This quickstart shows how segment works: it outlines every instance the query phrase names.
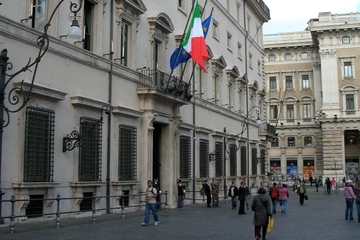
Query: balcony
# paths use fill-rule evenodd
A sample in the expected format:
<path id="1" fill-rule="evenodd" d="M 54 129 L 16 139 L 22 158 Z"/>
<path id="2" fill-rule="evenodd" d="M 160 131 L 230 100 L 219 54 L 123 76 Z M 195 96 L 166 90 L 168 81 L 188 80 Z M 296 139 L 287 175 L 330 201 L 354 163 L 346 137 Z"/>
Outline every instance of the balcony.
<path id="1" fill-rule="evenodd" d="M 259 127 L 259 135 L 260 141 L 265 142 L 269 141 L 271 142 L 277 137 L 276 130 L 274 126 L 268 123 L 262 123 Z"/>

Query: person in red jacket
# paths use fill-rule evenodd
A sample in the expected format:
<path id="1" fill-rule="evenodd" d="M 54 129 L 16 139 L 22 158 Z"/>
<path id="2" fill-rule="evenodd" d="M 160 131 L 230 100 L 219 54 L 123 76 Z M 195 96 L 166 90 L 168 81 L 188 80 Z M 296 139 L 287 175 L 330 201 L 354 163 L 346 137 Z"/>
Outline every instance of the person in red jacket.
<path id="1" fill-rule="evenodd" d="M 279 195 L 279 190 L 276 183 L 274 182 L 272 187 L 270 189 L 269 193 L 272 203 L 273 207 L 272 208 L 272 214 L 276 214 L 276 207 L 279 200 L 278 201 Z"/>

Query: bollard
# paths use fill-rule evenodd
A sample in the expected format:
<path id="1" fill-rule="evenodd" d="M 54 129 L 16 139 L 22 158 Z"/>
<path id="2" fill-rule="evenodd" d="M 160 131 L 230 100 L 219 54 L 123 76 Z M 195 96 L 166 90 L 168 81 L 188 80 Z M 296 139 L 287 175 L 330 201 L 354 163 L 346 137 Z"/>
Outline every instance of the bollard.
<path id="1" fill-rule="evenodd" d="M 60 228 L 60 195 L 58 194 L 56 199 L 57 203 L 56 219 L 56 228 Z"/>
<path id="2" fill-rule="evenodd" d="M 96 203 L 95 199 L 96 201 L 95 196 L 95 194 L 93 194 L 92 199 L 92 206 L 93 204 L 92 213 L 92 223 L 96 223 L 96 205 L 95 201 Z"/>
<path id="3" fill-rule="evenodd" d="M 10 233 L 12 234 L 14 233 L 15 223 L 14 205 L 16 201 L 15 198 L 15 197 L 13 194 L 11 197 L 10 203 L 11 201 L 11 209 L 10 224 Z"/>
<path id="4" fill-rule="evenodd" d="M 124 219 L 125 219 L 124 210 L 124 192 L 122 192 L 121 199 L 121 218 Z"/>
<path id="5" fill-rule="evenodd" d="M 168 212 L 168 203 L 167 205 L 168 201 L 168 191 L 165 191 L 165 212 Z"/>

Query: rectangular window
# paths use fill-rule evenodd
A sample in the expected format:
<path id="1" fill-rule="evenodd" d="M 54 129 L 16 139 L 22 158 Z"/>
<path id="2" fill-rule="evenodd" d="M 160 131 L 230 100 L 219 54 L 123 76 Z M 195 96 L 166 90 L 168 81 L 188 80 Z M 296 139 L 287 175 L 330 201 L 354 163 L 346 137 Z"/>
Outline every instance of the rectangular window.
<path id="1" fill-rule="evenodd" d="M 346 94 L 346 110 L 353 110 L 355 109 L 354 100 L 354 94 Z"/>
<path id="2" fill-rule="evenodd" d="M 288 137 L 288 146 L 295 146 L 295 137 Z"/>
<path id="3" fill-rule="evenodd" d="M 351 77 L 353 76 L 352 71 L 353 73 L 352 68 L 352 62 L 344 62 L 344 77 Z"/>
<path id="4" fill-rule="evenodd" d="M 346 130 L 344 134 L 345 136 L 345 144 L 348 145 L 354 145 L 358 144 L 359 136 L 359 131 L 357 130 Z"/>
<path id="5" fill-rule="evenodd" d="M 277 119 L 278 117 L 278 106 L 276 105 L 271 105 L 270 108 L 270 118 L 273 119 Z"/>
<path id="6" fill-rule="evenodd" d="M 229 82 L 228 89 L 228 108 L 231 110 L 233 108 L 234 102 L 234 94 L 233 85 L 230 83 Z"/>
<path id="7" fill-rule="evenodd" d="M 25 141 L 24 162 L 24 182 L 53 182 L 54 162 L 54 136 L 55 126 L 54 128 L 55 112 L 52 110 L 28 106 L 26 109 Z"/>
<path id="8" fill-rule="evenodd" d="M 236 6 L 236 19 L 239 24 L 240 22 L 240 6 L 241 8 L 240 4 L 237 3 Z"/>
<path id="9" fill-rule="evenodd" d="M 234 144 L 230 144 L 229 146 L 230 154 L 229 152 L 230 162 L 230 176 L 237 176 L 237 150 L 238 150 L 236 145 Z"/>
<path id="10" fill-rule="evenodd" d="M 227 49 L 230 50 L 232 49 L 232 35 L 229 33 L 227 33 Z"/>
<path id="11" fill-rule="evenodd" d="M 252 175 L 256 175 L 257 173 L 257 149 L 255 148 L 250 149 L 252 150 Z"/>
<path id="12" fill-rule="evenodd" d="M 238 45 L 238 53 L 237 51 L 238 55 L 238 58 L 241 58 L 242 56 L 241 52 L 242 50 L 242 46 L 239 42 Z"/>
<path id="13" fill-rule="evenodd" d="M 268 61 L 275 61 L 276 60 L 275 55 L 276 54 L 269 54 L 268 57 Z"/>
<path id="14" fill-rule="evenodd" d="M 220 99 L 220 84 L 219 77 L 216 75 L 214 75 L 213 79 L 214 83 L 213 81 L 214 93 L 214 97 L 213 97 L 215 105 L 216 104 L 218 104 L 218 102 Z"/>
<path id="15" fill-rule="evenodd" d="M 44 195 L 29 195 L 29 200 L 25 212 L 27 218 L 32 218 L 41 217 L 43 216 L 44 202 Z"/>
<path id="16" fill-rule="evenodd" d="M 303 52 L 302 54 L 301 52 L 301 59 L 308 59 L 308 53 L 307 52 Z"/>
<path id="17" fill-rule="evenodd" d="M 178 0 L 178 7 L 183 10 L 185 10 L 185 0 Z"/>
<path id="18" fill-rule="evenodd" d="M 216 154 L 215 167 L 215 175 L 216 177 L 220 177 L 223 176 L 224 170 L 223 172 L 224 160 L 223 147 L 224 147 L 222 142 L 215 142 L 215 150 Z"/>
<path id="19" fill-rule="evenodd" d="M 213 19 L 212 29 L 213 37 L 218 40 L 219 38 L 218 33 L 219 35 L 218 30 L 219 32 L 218 27 L 218 23 L 214 20 Z"/>
<path id="20" fill-rule="evenodd" d="M 303 118 L 311 118 L 311 108 L 310 104 L 304 104 L 302 105 L 303 111 Z"/>
<path id="21" fill-rule="evenodd" d="M 309 89 L 310 87 L 309 75 L 302 75 L 302 89 Z"/>
<path id="22" fill-rule="evenodd" d="M 80 122 L 80 136 L 79 163 L 79 181 L 101 181 L 101 175 L 102 141 L 102 126 L 101 121 L 97 119 L 85 117 L 81 117 Z"/>
<path id="23" fill-rule="evenodd" d="M 180 178 L 190 178 L 191 176 L 191 138 L 188 136 L 180 136 Z"/>
<path id="24" fill-rule="evenodd" d="M 95 199 L 93 195 L 93 192 L 84 192 L 83 195 L 83 197 L 80 203 L 80 211 L 89 211 L 93 209 L 93 202 Z"/>
<path id="25" fill-rule="evenodd" d="M 128 41 L 129 35 L 129 25 L 127 22 L 123 21 L 121 21 L 120 24 L 120 64 L 126 66 L 128 66 L 128 49 L 129 39 Z"/>
<path id="26" fill-rule="evenodd" d="M 35 29 L 40 31 L 44 31 L 44 28 L 47 21 L 47 0 L 32 0 L 30 12 L 30 16 L 32 21 L 31 23 L 31 27 Z"/>
<path id="27" fill-rule="evenodd" d="M 342 43 L 345 44 L 349 44 L 350 42 L 350 36 L 345 36 L 343 37 L 342 38 Z"/>
<path id="28" fill-rule="evenodd" d="M 291 53 L 286 53 L 285 56 L 285 60 L 291 60 L 292 58 L 292 57 Z"/>
<path id="29" fill-rule="evenodd" d="M 118 171 L 118 181 L 135 181 L 137 178 L 137 128 L 133 126 L 121 125 L 119 127 L 119 145 L 118 147 L 119 151 L 118 162 L 119 166 Z"/>
<path id="30" fill-rule="evenodd" d="M 279 142 L 278 138 L 274 138 L 274 139 L 271 143 L 271 147 L 279 147 Z"/>
<path id="31" fill-rule="evenodd" d="M 285 81 L 286 79 L 286 89 L 288 90 L 292 90 L 293 88 L 293 81 L 292 76 L 286 76 Z"/>
<path id="32" fill-rule="evenodd" d="M 270 90 L 277 90 L 277 81 L 276 77 L 271 77 L 269 78 L 270 86 Z"/>
<path id="33" fill-rule="evenodd" d="M 83 36 L 84 42 L 84 49 L 91 51 L 92 49 L 92 35 L 93 31 L 92 26 L 92 22 L 94 18 L 93 13 L 94 3 L 93 3 L 89 0 L 85 0 L 84 5 L 84 21 L 83 25 L 84 27 L 85 36 Z"/>
<path id="34" fill-rule="evenodd" d="M 294 105 L 292 104 L 288 104 L 287 106 L 286 104 L 287 114 L 287 118 L 290 119 L 294 119 Z"/>
<path id="35" fill-rule="evenodd" d="M 252 68 L 253 66 L 253 57 L 251 53 L 249 53 L 249 67 Z"/>
<path id="36" fill-rule="evenodd" d="M 247 155 L 246 150 L 247 152 L 246 146 L 242 146 L 241 149 L 241 176 L 243 176 L 247 175 L 247 162 L 246 157 Z"/>
<path id="37" fill-rule="evenodd" d="M 209 177 L 209 141 L 204 139 L 200 139 L 200 145 L 199 149 L 200 159 L 200 178 L 204 178 Z"/>
<path id="38" fill-rule="evenodd" d="M 260 151 L 260 174 L 263 175 L 265 174 L 265 166 L 266 160 L 265 158 L 266 154 L 266 150 L 262 149 Z"/>
<path id="39" fill-rule="evenodd" d="M 304 146 L 312 146 L 312 137 L 304 137 Z"/>

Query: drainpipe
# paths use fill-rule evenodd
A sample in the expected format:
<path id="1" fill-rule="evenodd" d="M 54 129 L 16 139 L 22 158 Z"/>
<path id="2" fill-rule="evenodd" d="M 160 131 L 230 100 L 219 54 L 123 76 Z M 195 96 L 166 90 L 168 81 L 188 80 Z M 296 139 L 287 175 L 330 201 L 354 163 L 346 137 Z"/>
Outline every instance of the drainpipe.
<path id="1" fill-rule="evenodd" d="M 196 178 L 195 174 L 196 174 L 195 168 L 196 164 L 196 157 L 195 153 L 196 145 L 196 128 L 195 123 L 196 125 L 195 110 L 195 99 L 196 95 L 194 94 L 195 92 L 195 80 L 196 74 L 195 76 L 195 71 L 193 71 L 194 76 L 193 85 L 193 89 L 192 87 L 193 93 L 193 130 L 193 204 L 195 204 L 196 190 L 195 192 L 196 184 Z"/>
<path id="2" fill-rule="evenodd" d="M 113 50 L 114 20 L 114 1 L 109 1 L 111 2 L 110 9 L 110 56 L 110 62 L 109 79 L 108 86 L 109 84 L 108 93 L 108 102 L 110 106 L 110 112 L 108 116 L 107 140 L 107 158 L 106 179 L 106 210 L 109 215 L 110 212 L 110 175 L 111 165 L 110 167 L 111 159 L 110 155 L 111 151 L 111 119 L 112 113 L 111 115 L 112 97 L 112 86 L 113 64 Z"/>

